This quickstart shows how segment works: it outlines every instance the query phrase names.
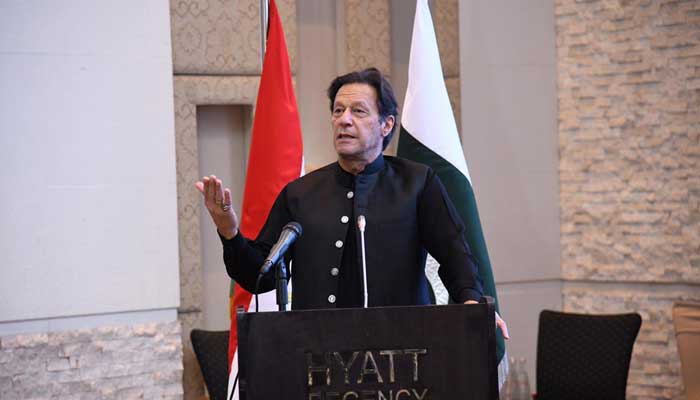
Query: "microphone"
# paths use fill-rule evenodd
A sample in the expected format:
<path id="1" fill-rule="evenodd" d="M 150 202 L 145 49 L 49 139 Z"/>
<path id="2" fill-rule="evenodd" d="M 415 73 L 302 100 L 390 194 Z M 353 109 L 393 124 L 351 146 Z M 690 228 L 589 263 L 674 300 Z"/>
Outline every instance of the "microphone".
<path id="1" fill-rule="evenodd" d="M 361 241 L 362 264 L 363 278 L 364 308 L 368 308 L 368 297 L 367 274 L 366 262 L 365 245 L 365 238 L 364 236 L 366 224 L 366 219 L 364 215 L 360 215 L 357 219 L 357 226 L 360 231 Z"/>
<path id="2" fill-rule="evenodd" d="M 271 267 L 275 265 L 286 252 L 291 245 L 295 242 L 302 233 L 302 228 L 300 224 L 296 222 L 291 222 L 285 225 L 276 244 L 272 248 L 260 269 L 259 274 L 262 275 L 268 272 Z"/>

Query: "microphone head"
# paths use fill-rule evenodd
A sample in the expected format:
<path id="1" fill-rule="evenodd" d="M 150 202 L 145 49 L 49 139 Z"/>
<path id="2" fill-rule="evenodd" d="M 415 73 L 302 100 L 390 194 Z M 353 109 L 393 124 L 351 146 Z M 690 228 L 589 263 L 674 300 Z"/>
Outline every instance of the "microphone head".
<path id="1" fill-rule="evenodd" d="M 366 225 L 366 220 L 364 215 L 360 215 L 357 219 L 357 225 L 361 232 L 364 232 Z"/>
<path id="2" fill-rule="evenodd" d="M 301 236 L 302 232 L 302 227 L 299 223 L 295 222 L 290 222 L 284 226 L 283 231 L 286 230 L 290 230 L 296 233 L 297 236 Z"/>

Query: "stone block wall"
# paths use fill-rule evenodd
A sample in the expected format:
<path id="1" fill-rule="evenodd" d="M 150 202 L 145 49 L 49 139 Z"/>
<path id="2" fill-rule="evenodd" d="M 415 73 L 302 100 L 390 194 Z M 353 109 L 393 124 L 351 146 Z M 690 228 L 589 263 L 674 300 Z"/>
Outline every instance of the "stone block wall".
<path id="1" fill-rule="evenodd" d="M 649 0 L 630 1 L 576 0 L 558 0 L 555 4 L 560 164 L 561 236 L 564 310 L 602 313 L 636 311 L 645 319 L 634 350 L 627 395 L 632 399 L 684 398 L 671 316 L 671 305 L 675 300 L 700 298 L 700 2 Z"/>
<path id="2" fill-rule="evenodd" d="M 183 395 L 182 378 L 182 347 L 180 322 L 174 321 L 167 323 L 156 323 L 128 326 L 108 326 L 91 329 L 7 336 L 0 337 L 0 396 L 3 400 L 30 399 L 181 399 Z"/>

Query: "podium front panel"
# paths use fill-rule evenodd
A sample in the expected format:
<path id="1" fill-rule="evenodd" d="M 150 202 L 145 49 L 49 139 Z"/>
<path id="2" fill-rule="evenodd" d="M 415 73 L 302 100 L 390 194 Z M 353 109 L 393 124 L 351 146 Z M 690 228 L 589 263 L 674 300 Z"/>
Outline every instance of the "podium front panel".
<path id="1" fill-rule="evenodd" d="M 340 400 L 393 400 L 498 399 L 497 366 L 495 356 L 495 322 L 492 304 L 392 307 L 252 313 L 238 313 L 238 321 L 240 398 L 248 400 L 273 399 Z"/>

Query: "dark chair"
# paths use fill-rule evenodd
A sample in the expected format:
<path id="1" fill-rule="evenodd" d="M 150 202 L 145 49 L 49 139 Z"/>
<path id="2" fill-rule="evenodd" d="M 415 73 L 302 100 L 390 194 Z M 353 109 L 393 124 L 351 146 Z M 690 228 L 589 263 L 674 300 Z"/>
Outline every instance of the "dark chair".
<path id="1" fill-rule="evenodd" d="M 193 329 L 190 334 L 190 338 L 211 400 L 226 400 L 228 380 L 228 351 L 229 331 L 208 331 L 197 329 Z"/>
<path id="2" fill-rule="evenodd" d="M 536 400 L 565 399 L 624 400 L 631 356 L 634 343 L 641 325 L 641 316 L 636 313 L 611 315 L 594 315 L 576 314 L 545 310 L 540 313 L 536 365 Z"/>

